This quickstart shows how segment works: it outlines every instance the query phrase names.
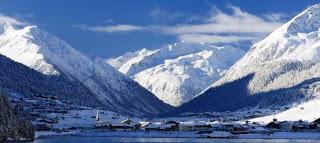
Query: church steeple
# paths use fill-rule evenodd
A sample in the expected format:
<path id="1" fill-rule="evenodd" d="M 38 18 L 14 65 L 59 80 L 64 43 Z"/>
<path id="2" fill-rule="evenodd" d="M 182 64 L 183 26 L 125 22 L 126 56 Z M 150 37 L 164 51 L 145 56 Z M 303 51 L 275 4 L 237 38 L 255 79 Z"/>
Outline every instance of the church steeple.
<path id="1" fill-rule="evenodd" d="M 99 110 L 97 110 L 96 115 L 96 123 L 102 122 L 101 121 L 99 115 Z"/>

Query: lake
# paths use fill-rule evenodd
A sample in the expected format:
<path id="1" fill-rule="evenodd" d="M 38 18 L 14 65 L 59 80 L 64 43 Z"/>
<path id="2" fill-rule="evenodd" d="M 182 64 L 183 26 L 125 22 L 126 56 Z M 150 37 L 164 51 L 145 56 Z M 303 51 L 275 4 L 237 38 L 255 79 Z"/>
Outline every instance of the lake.
<path id="1" fill-rule="evenodd" d="M 151 138 L 129 137 L 92 137 L 70 136 L 51 136 L 49 137 L 45 137 L 35 140 L 34 143 L 85 143 L 89 143 L 87 142 L 94 143 L 115 142 L 177 142 L 181 143 L 200 142 L 204 142 L 223 143 L 318 143 L 319 141 L 320 140 L 297 139 L 245 139 L 218 139 L 196 138 Z"/>

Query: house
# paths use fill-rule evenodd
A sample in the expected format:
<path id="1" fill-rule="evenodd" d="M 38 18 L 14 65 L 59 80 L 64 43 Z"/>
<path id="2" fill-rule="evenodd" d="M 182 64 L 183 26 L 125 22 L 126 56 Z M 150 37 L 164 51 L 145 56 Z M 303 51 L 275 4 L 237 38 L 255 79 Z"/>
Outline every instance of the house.
<path id="1" fill-rule="evenodd" d="M 139 126 L 143 129 L 150 125 L 152 123 L 150 122 L 141 122 L 141 126 Z"/>
<path id="2" fill-rule="evenodd" d="M 280 123 L 276 121 L 275 123 L 274 121 L 269 123 L 266 125 L 266 128 L 275 129 L 281 129 Z"/>
<path id="3" fill-rule="evenodd" d="M 169 124 L 162 124 L 160 128 L 161 131 L 174 131 L 178 130 L 178 127 L 173 126 L 175 125 Z"/>
<path id="4" fill-rule="evenodd" d="M 309 124 L 309 129 L 315 129 L 320 128 L 320 118 L 317 119 Z"/>
<path id="5" fill-rule="evenodd" d="M 175 131 L 179 130 L 179 126 L 175 125 L 177 124 L 170 123 L 166 124 L 167 123 L 162 124 L 164 123 L 153 123 L 151 124 L 151 123 L 146 126 L 144 128 L 145 131 Z"/>
<path id="6" fill-rule="evenodd" d="M 197 131 L 211 131 L 212 130 L 212 126 L 208 124 L 200 122 L 198 122 L 194 124 L 194 130 Z"/>
<path id="7" fill-rule="evenodd" d="M 224 122 L 222 123 L 221 124 L 221 130 L 230 132 L 233 131 L 238 131 L 245 130 L 242 128 L 244 127 L 238 124 L 233 123 L 235 122 Z"/>
<path id="8" fill-rule="evenodd" d="M 211 125 L 204 122 L 185 122 L 181 123 L 179 127 L 181 131 L 212 131 L 212 127 Z"/>
<path id="9" fill-rule="evenodd" d="M 110 129 L 111 128 L 111 124 L 107 122 L 97 122 L 95 125 L 96 128 L 101 129 Z"/>
<path id="10" fill-rule="evenodd" d="M 143 124 L 140 123 L 135 123 L 137 124 L 133 124 L 133 130 L 140 130 L 141 129 L 141 125 Z"/>
<path id="11" fill-rule="evenodd" d="M 144 127 L 145 131 L 161 131 L 162 129 L 162 124 L 160 123 L 149 123 L 148 125 Z"/>
<path id="12" fill-rule="evenodd" d="M 280 129 L 284 131 L 291 131 L 292 129 L 293 122 L 289 121 L 284 121 L 279 123 L 280 125 Z"/>
<path id="13" fill-rule="evenodd" d="M 309 123 L 305 121 L 300 120 L 298 121 L 293 123 L 292 128 L 293 131 L 300 131 L 306 129 L 310 128 L 309 127 Z"/>
<path id="14" fill-rule="evenodd" d="M 179 123 L 174 121 L 169 121 L 164 124 L 168 126 L 166 129 L 167 130 L 175 131 L 179 130 Z"/>
<path id="15" fill-rule="evenodd" d="M 311 123 L 313 123 L 320 124 L 320 118 L 317 119 Z"/>
<path id="16" fill-rule="evenodd" d="M 128 118 L 128 119 L 121 121 L 121 123 L 125 124 L 130 125 L 134 123 L 134 121 L 132 121 L 132 120 Z"/>
<path id="17" fill-rule="evenodd" d="M 110 129 L 116 131 L 124 131 L 133 130 L 134 128 L 134 126 L 133 125 L 129 125 L 122 123 L 113 123 L 111 124 L 110 125 Z"/>

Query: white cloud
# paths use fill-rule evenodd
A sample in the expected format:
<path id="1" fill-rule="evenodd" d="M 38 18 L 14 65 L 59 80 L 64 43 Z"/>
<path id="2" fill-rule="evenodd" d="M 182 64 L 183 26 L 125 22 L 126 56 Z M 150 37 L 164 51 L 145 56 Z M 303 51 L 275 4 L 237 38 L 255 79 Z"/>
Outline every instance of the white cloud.
<path id="1" fill-rule="evenodd" d="M 4 15 L 0 13 L 0 24 L 10 23 L 14 25 L 25 26 L 23 25 L 28 25 L 28 23 L 27 22 L 23 22 L 15 18 Z"/>
<path id="2" fill-rule="evenodd" d="M 230 6 L 231 12 L 230 14 L 227 13 L 215 8 L 211 11 L 211 16 L 205 21 L 201 24 L 182 24 L 174 26 L 160 27 L 159 29 L 165 33 L 170 34 L 178 35 L 179 39 L 189 42 L 217 43 L 228 43 L 244 41 L 248 41 L 255 42 L 282 25 L 283 18 L 285 18 L 285 14 L 281 14 L 273 13 L 264 15 L 264 17 L 251 14 L 243 11 L 239 7 Z"/>
<path id="3" fill-rule="evenodd" d="M 262 18 L 252 14 L 244 12 L 237 7 L 231 7 L 232 12 L 230 15 L 219 10 L 215 10 L 215 14 L 214 12 L 211 17 L 207 21 L 207 23 L 194 25 L 180 25 L 172 27 L 167 27 L 165 30 L 166 33 L 179 34 L 191 34 L 212 33 L 216 33 L 214 34 L 221 33 L 268 33 L 283 24 L 281 22 L 273 21 L 268 21 Z"/>
<path id="4" fill-rule="evenodd" d="M 105 32 L 109 33 L 118 32 L 122 32 L 137 31 L 141 31 L 145 29 L 146 28 L 142 26 L 130 25 L 125 24 L 121 24 L 119 25 L 114 25 L 100 26 L 96 26 L 92 27 L 84 25 L 76 25 L 76 27 L 80 27 L 81 29 L 93 31 L 98 32 Z"/>
<path id="5" fill-rule="evenodd" d="M 264 16 L 267 20 L 272 21 L 276 21 L 281 22 L 285 20 L 286 19 L 292 15 L 285 13 L 267 13 L 269 14 L 265 14 Z"/>
<path id="6" fill-rule="evenodd" d="M 199 42 L 204 43 L 226 43 L 237 42 L 246 40 L 247 41 L 255 40 L 256 38 L 257 37 L 249 36 L 238 36 L 234 35 L 222 36 L 217 35 L 201 34 L 181 34 L 183 35 L 179 35 L 179 39 L 182 40 L 186 41 L 184 42 L 197 43 Z"/>
<path id="7" fill-rule="evenodd" d="M 197 16 L 197 20 L 202 20 L 195 24 L 191 24 L 185 20 L 181 20 L 187 22 L 174 25 L 165 25 L 163 21 L 181 18 L 196 17 L 194 16 L 188 16 L 188 17 L 184 14 L 170 12 L 157 8 L 152 10 L 150 14 L 154 21 L 158 21 L 156 25 L 148 25 L 144 26 L 132 25 L 128 25 L 124 24 L 120 25 L 88 27 L 89 26 L 82 26 L 81 28 L 88 30 L 99 32 L 105 32 L 109 33 L 116 32 L 126 32 L 143 31 L 156 32 L 165 34 L 176 35 L 179 39 L 191 42 L 216 43 L 227 43 L 243 41 L 249 41 L 253 42 L 258 40 L 282 25 L 283 18 L 287 18 L 287 16 L 281 13 L 272 13 L 266 14 L 259 16 L 242 11 L 240 8 L 233 6 L 229 6 L 230 12 L 224 12 L 216 8 L 213 8 L 210 13 L 211 15 L 207 16 L 206 18 Z"/>

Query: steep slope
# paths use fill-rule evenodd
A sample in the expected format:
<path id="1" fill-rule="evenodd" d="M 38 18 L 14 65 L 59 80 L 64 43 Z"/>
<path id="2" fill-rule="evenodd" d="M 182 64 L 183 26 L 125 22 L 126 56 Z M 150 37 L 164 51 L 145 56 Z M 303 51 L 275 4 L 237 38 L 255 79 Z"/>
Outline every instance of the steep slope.
<path id="1" fill-rule="evenodd" d="M 152 115 L 170 110 L 170 107 L 159 100 L 151 93 L 129 78 L 121 74 L 103 61 L 99 59 L 93 61 L 83 55 L 65 42 L 34 26 L 28 26 L 21 29 L 15 29 L 9 24 L 4 25 L 4 31 L 0 36 L 0 54 L 2 54 L 17 62 L 21 63 L 46 75 L 57 77 L 61 76 L 65 76 L 71 79 L 79 81 L 93 93 L 97 97 L 106 109 L 122 113 L 140 116 L 153 114 Z"/>
<path id="2" fill-rule="evenodd" d="M 307 100 L 312 99 L 319 91 L 319 85 L 320 67 L 319 59 L 320 55 L 320 4 L 310 7 L 276 30 L 263 40 L 257 44 L 253 45 L 249 52 L 227 71 L 224 77 L 219 80 L 210 88 L 204 92 L 191 102 L 180 108 L 178 112 L 185 112 L 189 111 L 200 112 L 212 110 L 226 111 L 235 110 L 247 107 L 255 107 L 266 108 L 272 106 L 280 106 L 292 103 L 296 101 Z M 198 103 L 207 108 L 204 110 L 194 108 Z M 240 86 L 240 79 L 248 80 Z M 237 91 L 230 91 L 229 85 L 233 85 L 232 88 Z"/>
<path id="3" fill-rule="evenodd" d="M 198 94 L 212 83 L 217 80 L 223 75 L 224 71 L 228 69 L 237 60 L 244 55 L 244 51 L 237 48 L 229 47 L 216 47 L 212 46 L 211 48 L 208 47 L 204 50 L 193 54 L 183 55 L 178 57 L 174 59 L 167 59 L 163 63 L 156 66 L 140 72 L 132 77 L 136 81 L 156 95 L 160 99 L 169 104 L 175 106 L 179 106 L 195 97 Z"/>
<path id="4" fill-rule="evenodd" d="M 153 53 L 153 51 L 143 48 L 143 49 L 137 51 L 132 53 L 130 52 L 127 53 L 114 59 L 112 58 L 107 59 L 106 62 L 111 65 L 118 70 L 125 64 L 130 60 L 135 59 L 137 59 L 134 61 L 139 61 L 137 57 L 139 57 L 144 58 L 144 57 Z"/>
<path id="5" fill-rule="evenodd" d="M 8 58 L 4 56 L 0 55 L 0 67 L 2 67 L 0 70 L 0 85 L 1 89 L 11 93 L 19 93 L 31 98 L 34 96 L 42 95 L 45 96 L 56 96 L 64 100 L 69 100 L 76 104 L 85 106 L 96 107 L 103 107 L 103 105 L 98 97 L 79 81 L 75 79 L 69 78 L 65 75 L 55 76 L 51 76 L 45 75 L 39 72 L 19 63 L 15 62 Z"/>
<path id="6" fill-rule="evenodd" d="M 249 85 L 250 91 L 255 92 L 262 90 L 264 91 L 281 87 L 290 87 L 309 78 L 316 77 L 318 72 L 314 71 L 309 74 L 301 74 L 301 72 L 295 73 L 300 75 L 293 75 L 294 73 L 289 74 L 286 72 L 291 70 L 286 68 L 282 73 L 278 74 L 277 80 L 272 80 L 272 82 L 267 81 L 267 85 L 258 83 L 263 83 L 263 81 L 259 81 L 254 79 L 263 79 L 267 80 L 271 72 L 263 73 L 259 68 L 268 64 L 280 63 L 284 63 L 282 67 L 292 68 L 284 64 L 294 62 L 296 63 L 301 62 L 309 65 L 309 68 L 315 64 L 319 63 L 320 47 L 320 29 L 319 31 L 320 23 L 320 12 L 319 5 L 314 5 L 298 15 L 278 29 L 276 30 L 263 40 L 253 46 L 249 52 L 231 68 L 224 78 L 214 85 L 216 85 L 242 77 L 250 73 L 254 73 L 258 74 Z M 279 78 L 289 78 L 284 81 Z M 308 67 L 302 66 L 302 70 Z"/>

